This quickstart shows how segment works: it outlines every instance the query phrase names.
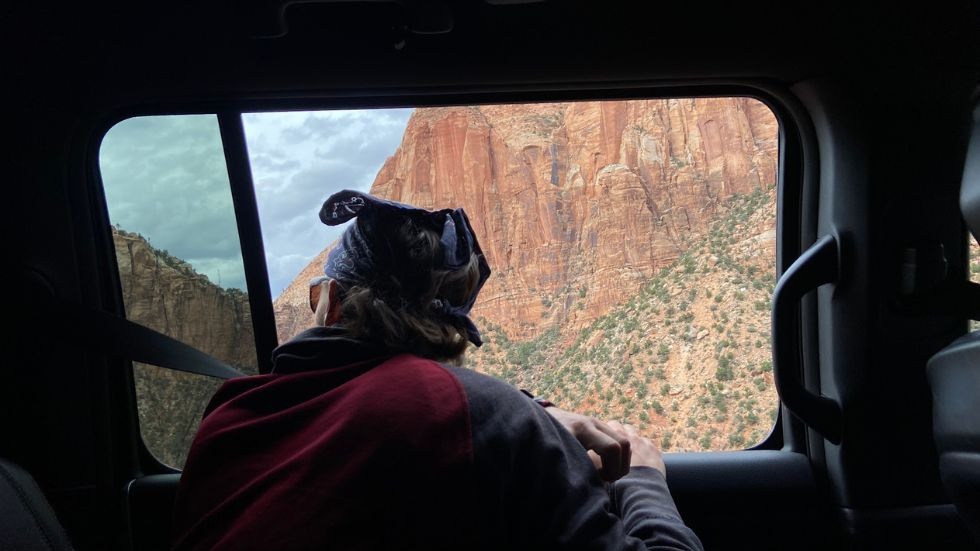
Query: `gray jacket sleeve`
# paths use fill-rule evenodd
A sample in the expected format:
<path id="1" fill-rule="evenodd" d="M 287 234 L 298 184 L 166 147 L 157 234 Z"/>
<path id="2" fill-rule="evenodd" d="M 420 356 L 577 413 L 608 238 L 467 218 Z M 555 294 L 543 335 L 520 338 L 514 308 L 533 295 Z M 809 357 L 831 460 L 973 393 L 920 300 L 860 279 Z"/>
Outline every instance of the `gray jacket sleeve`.
<path id="1" fill-rule="evenodd" d="M 679 514 L 669 491 L 664 475 L 659 471 L 650 467 L 632 467 L 628 475 L 609 485 L 608 490 L 615 510 L 623 522 L 627 533 L 645 542 L 648 549 L 669 549 L 673 550 L 702 549 L 700 541 L 690 528 L 685 525 Z"/>
<path id="2" fill-rule="evenodd" d="M 481 538 L 482 548 L 493 549 L 702 550 L 699 539 L 681 520 L 661 474 L 653 468 L 636 468 L 627 476 L 608 487 L 602 482 L 582 446 L 540 406 L 507 384 L 464 368 L 447 367 L 460 381 L 468 398 L 471 423 L 475 494 L 480 497 L 472 512 L 484 519 L 485 532 Z"/>

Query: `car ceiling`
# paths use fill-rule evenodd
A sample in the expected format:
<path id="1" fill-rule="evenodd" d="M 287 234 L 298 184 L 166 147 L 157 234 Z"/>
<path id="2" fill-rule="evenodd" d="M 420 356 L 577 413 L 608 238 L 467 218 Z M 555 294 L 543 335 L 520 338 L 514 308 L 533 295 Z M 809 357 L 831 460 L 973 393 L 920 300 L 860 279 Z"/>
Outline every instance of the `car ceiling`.
<path id="1" fill-rule="evenodd" d="M 35 89 L 39 81 L 60 82 L 77 97 L 124 103 L 182 99 L 353 96 L 382 96 L 417 91 L 445 93 L 505 89 L 560 89 L 590 84 L 598 86 L 731 80 L 750 77 L 787 83 L 828 74 L 845 74 L 861 80 L 877 72 L 976 71 L 980 64 L 980 34 L 975 33 L 979 10 L 974 2 L 948 2 L 942 10 L 862 8 L 830 4 L 797 8 L 759 3 L 714 8 L 662 2 L 627 3 L 543 2 L 498 5 L 485 2 L 288 2 L 267 0 L 259 2 L 154 3 L 150 5 L 22 4 L 7 8 L 8 14 L 23 22 L 6 35 L 16 52 L 30 52 L 27 63 L 13 59 L 14 83 Z"/>

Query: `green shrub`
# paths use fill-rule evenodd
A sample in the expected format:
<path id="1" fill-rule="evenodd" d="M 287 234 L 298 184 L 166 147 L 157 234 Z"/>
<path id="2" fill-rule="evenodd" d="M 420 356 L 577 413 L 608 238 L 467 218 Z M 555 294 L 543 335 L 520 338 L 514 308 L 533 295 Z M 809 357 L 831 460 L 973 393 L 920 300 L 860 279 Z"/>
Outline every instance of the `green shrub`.
<path id="1" fill-rule="evenodd" d="M 718 366 L 715 374 L 715 378 L 720 381 L 731 381 L 734 377 L 734 372 L 730 361 L 727 356 L 720 356 L 718 360 Z"/>
<path id="2" fill-rule="evenodd" d="M 728 401 L 726 397 L 720 393 L 718 393 L 713 395 L 711 402 L 712 404 L 718 412 L 727 414 L 728 410 Z"/>
<path id="3" fill-rule="evenodd" d="M 681 257 L 681 264 L 683 268 L 684 273 L 688 274 L 693 273 L 696 267 L 696 262 L 694 258 L 690 254 L 686 254 Z"/>

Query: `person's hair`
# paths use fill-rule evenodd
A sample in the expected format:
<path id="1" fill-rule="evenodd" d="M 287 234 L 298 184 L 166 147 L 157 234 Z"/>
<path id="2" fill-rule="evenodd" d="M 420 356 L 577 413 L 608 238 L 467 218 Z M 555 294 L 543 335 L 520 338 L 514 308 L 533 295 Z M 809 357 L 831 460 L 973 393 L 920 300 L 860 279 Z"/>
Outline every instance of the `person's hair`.
<path id="1" fill-rule="evenodd" d="M 400 217 L 385 224 L 385 230 L 372 232 L 374 253 L 383 260 L 384 268 L 376 271 L 371 282 L 361 285 L 340 285 L 341 316 L 338 325 L 344 328 L 353 338 L 379 345 L 390 351 L 407 352 L 439 361 L 459 362 L 468 345 L 465 325 L 439 311 L 437 301 L 446 301 L 457 306 L 465 303 L 479 283 L 478 257 L 473 253 L 468 264 L 457 270 L 435 269 L 436 262 L 443 254 L 440 236 L 433 230 L 419 226 L 408 217 Z"/>

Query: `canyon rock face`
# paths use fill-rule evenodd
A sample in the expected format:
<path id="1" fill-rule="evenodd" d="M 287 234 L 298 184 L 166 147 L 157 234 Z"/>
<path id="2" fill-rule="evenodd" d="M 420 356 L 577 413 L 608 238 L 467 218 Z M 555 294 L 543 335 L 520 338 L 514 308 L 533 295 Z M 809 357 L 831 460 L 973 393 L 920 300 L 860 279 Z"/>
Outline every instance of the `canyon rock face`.
<path id="1" fill-rule="evenodd" d="M 375 195 L 428 208 L 462 207 L 468 212 L 494 273 L 477 302 L 473 315 L 499 326 L 512 339 L 532 339 L 557 326 L 563 334 L 580 330 L 629 298 L 660 269 L 674 262 L 692 243 L 702 238 L 728 198 L 774 185 L 777 168 L 777 122 L 769 108 L 748 97 L 562 103 L 416 109 L 408 124 L 401 144 L 379 172 L 370 191 Z M 282 341 L 308 326 L 311 320 L 307 303 L 307 280 L 320 272 L 322 258 L 316 259 L 276 301 L 276 313 Z"/>
<path id="2" fill-rule="evenodd" d="M 194 271 L 189 264 L 153 247 L 141 236 L 116 229 L 113 236 L 127 318 L 190 345 L 242 370 L 253 373 L 257 372 L 254 336 L 247 294 L 235 289 L 225 289 L 209 281 L 207 277 Z"/>
<path id="3" fill-rule="evenodd" d="M 257 373 L 254 334 L 247 295 L 240 291 L 224 289 L 210 282 L 207 277 L 194 271 L 189 264 L 153 247 L 141 235 L 113 229 L 113 238 L 127 318 L 192 346 L 251 374 Z M 134 374 L 142 437 L 150 451 L 166 464 L 182 467 L 205 406 L 221 381 L 134 362 Z"/>

